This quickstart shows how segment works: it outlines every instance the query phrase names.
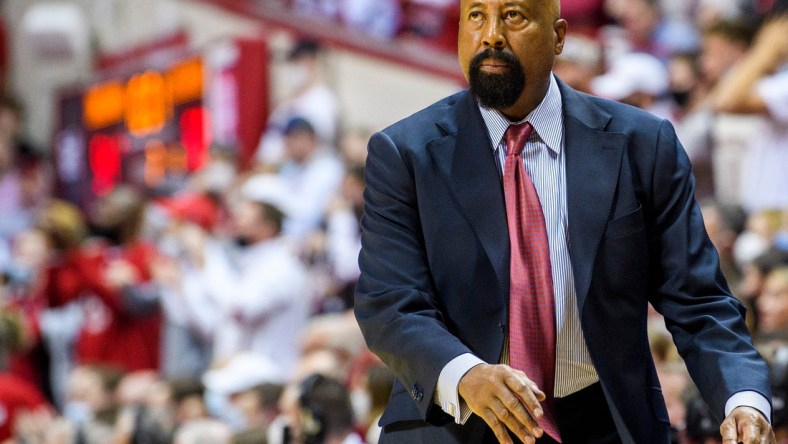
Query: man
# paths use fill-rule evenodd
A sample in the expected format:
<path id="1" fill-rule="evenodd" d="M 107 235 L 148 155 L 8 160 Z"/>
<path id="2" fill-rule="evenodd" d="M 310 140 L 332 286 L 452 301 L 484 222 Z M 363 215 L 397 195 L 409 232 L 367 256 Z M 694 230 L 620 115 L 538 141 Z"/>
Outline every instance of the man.
<path id="1" fill-rule="evenodd" d="M 462 0 L 458 57 L 472 90 L 452 96 L 373 136 L 369 142 L 359 283 L 354 310 L 369 345 L 399 377 L 380 425 L 384 427 L 380 442 L 535 442 L 668 442 L 668 417 L 646 338 L 647 303 L 651 302 L 663 315 L 694 380 L 721 426 L 725 442 L 771 442 L 768 370 L 752 346 L 738 304 L 728 291 L 693 197 L 693 185 L 688 161 L 669 123 L 632 108 L 577 93 L 555 80 L 550 70 L 563 45 L 568 23 L 560 19 L 557 0 Z"/>
<path id="2" fill-rule="evenodd" d="M 141 234 L 146 204 L 146 198 L 131 186 L 121 185 L 96 201 L 90 215 L 90 228 L 94 235 L 84 246 L 78 246 L 82 222 L 76 209 L 55 205 L 48 210 L 48 216 L 66 219 L 48 221 L 58 226 L 47 227 L 56 245 L 63 248 L 51 262 L 42 290 L 51 308 L 63 310 L 70 306 L 77 307 L 82 318 L 74 350 L 77 364 L 112 364 L 126 371 L 159 369 L 161 319 L 158 300 L 154 294 L 144 291 L 151 279 L 151 263 L 158 254 L 155 247 L 147 242 Z M 54 324 L 48 322 L 44 329 L 51 348 L 69 336 L 63 333 L 63 325 L 69 325 L 62 318 Z"/>
<path id="3" fill-rule="evenodd" d="M 760 123 L 758 117 L 715 112 L 712 105 L 721 90 L 720 83 L 727 75 L 731 68 L 737 65 L 745 55 L 753 37 L 753 31 L 748 24 L 729 21 L 716 23 L 704 30 L 700 54 L 698 58 L 701 82 L 693 91 L 695 103 L 677 126 L 677 132 L 690 159 L 696 178 L 696 196 L 701 199 L 712 195 L 721 201 L 737 204 L 741 201 L 740 180 L 742 173 L 742 165 L 747 156 L 747 147 L 751 139 L 757 136 Z"/>
<path id="4" fill-rule="evenodd" d="M 292 194 L 290 204 L 292 213 L 284 228 L 286 234 L 300 241 L 304 241 L 312 232 L 318 228 L 332 199 L 339 191 L 344 173 L 341 161 L 330 151 L 321 149 L 315 127 L 304 118 L 294 117 L 288 121 L 284 129 L 285 151 L 286 156 L 278 174 Z"/>
<path id="5" fill-rule="evenodd" d="M 326 85 L 321 76 L 320 57 L 322 50 L 316 42 L 311 40 L 302 40 L 297 43 L 289 53 L 287 70 L 283 77 L 288 94 L 273 110 L 268 118 L 266 131 L 262 135 L 256 155 L 258 163 L 265 167 L 274 167 L 283 161 L 285 154 L 284 130 L 289 120 L 299 116 L 307 120 L 314 128 L 319 144 L 326 149 L 333 149 L 336 143 L 340 111 L 339 102 L 333 90 Z"/>
<path id="6" fill-rule="evenodd" d="M 784 44 L 773 44 L 788 39 L 788 10 L 766 22 L 758 32 L 753 46 L 729 75 L 720 81 L 715 107 L 718 112 L 765 117 L 748 143 L 747 154 L 743 161 L 741 183 L 741 203 L 750 212 L 785 208 L 788 204 L 788 180 L 783 167 L 788 161 L 788 64 L 788 50 Z"/>
<path id="7" fill-rule="evenodd" d="M 294 442 L 302 444 L 360 444 L 364 442 L 354 431 L 354 418 L 349 394 L 347 388 L 338 381 L 318 373 L 309 376 L 300 385 L 298 400 L 298 412 L 294 422 Z"/>
<path id="8" fill-rule="evenodd" d="M 225 363 L 206 372 L 203 379 L 206 388 L 213 397 L 219 397 L 224 406 L 225 419 L 232 424 L 237 431 L 245 431 L 249 429 L 258 429 L 265 430 L 278 414 L 277 402 L 283 390 L 281 374 L 279 369 L 275 362 L 268 358 L 254 353 L 239 353 L 229 358 Z"/>
<path id="9" fill-rule="evenodd" d="M 666 14 L 659 0 L 630 0 L 626 1 L 609 2 L 615 4 L 611 13 L 616 21 L 621 24 L 626 38 L 625 42 L 631 51 L 646 52 L 662 60 L 666 60 L 677 53 L 691 52 L 697 49 L 699 42 L 698 31 L 689 24 L 673 19 Z"/>
<path id="10" fill-rule="evenodd" d="M 282 234 L 282 228 L 289 213 L 289 193 L 285 185 L 273 175 L 257 175 L 247 180 L 241 187 L 239 199 L 231 205 L 230 214 L 233 243 L 207 240 L 198 252 L 196 263 L 201 265 L 193 277 L 200 286 L 196 288 L 184 285 L 186 305 L 197 304 L 204 300 L 199 292 L 205 293 L 212 300 L 215 313 L 213 339 L 213 361 L 218 363 L 241 352 L 252 352 L 272 360 L 277 367 L 278 381 L 283 381 L 298 361 L 298 334 L 307 321 L 310 307 L 306 271 L 287 239 Z M 194 312 L 206 307 L 191 306 Z"/>

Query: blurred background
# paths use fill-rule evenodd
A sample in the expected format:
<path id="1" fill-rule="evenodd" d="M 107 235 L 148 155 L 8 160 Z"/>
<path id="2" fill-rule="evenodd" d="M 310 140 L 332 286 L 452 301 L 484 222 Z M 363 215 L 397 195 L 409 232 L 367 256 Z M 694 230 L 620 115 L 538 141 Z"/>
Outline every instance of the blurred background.
<path id="1" fill-rule="evenodd" d="M 372 133 L 466 86 L 455 56 L 460 0 L 0 0 L 0 443 L 377 443 L 377 420 L 386 404 L 394 375 L 366 348 L 351 312 L 359 251 L 366 142 Z M 788 442 L 788 104 L 788 1 L 776 0 L 562 0 L 562 13 L 570 25 L 569 37 L 554 70 L 561 80 L 581 91 L 640 107 L 672 122 L 692 163 L 705 223 L 733 293 L 748 307 L 748 325 L 772 372 L 774 423 L 779 442 Z M 660 315 L 651 310 L 649 335 L 677 443 L 719 443 L 718 426 L 696 394 Z"/>

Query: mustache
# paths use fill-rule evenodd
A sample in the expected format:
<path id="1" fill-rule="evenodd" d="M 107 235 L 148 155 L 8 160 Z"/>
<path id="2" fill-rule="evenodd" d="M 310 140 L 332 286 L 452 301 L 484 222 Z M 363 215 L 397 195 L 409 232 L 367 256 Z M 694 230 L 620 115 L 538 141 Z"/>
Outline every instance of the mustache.
<path id="1" fill-rule="evenodd" d="M 524 67 L 513 53 L 500 49 L 489 48 L 472 57 L 469 73 L 469 88 L 483 107 L 493 109 L 503 109 L 513 105 L 521 94 L 525 85 L 525 76 Z M 482 63 L 489 63 L 496 61 L 500 64 L 505 64 L 509 67 L 504 73 L 488 73 L 481 68 Z"/>
<path id="2" fill-rule="evenodd" d="M 478 69 L 484 61 L 491 60 L 495 60 L 504 62 L 510 65 L 519 65 L 519 60 L 510 52 L 504 50 L 486 49 L 473 57 L 471 61 L 471 69 Z"/>

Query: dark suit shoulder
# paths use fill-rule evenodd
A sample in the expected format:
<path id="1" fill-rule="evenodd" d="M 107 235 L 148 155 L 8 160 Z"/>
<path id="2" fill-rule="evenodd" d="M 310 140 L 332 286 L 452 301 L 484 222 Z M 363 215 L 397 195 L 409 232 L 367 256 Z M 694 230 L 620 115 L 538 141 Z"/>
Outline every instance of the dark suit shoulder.
<path id="1" fill-rule="evenodd" d="M 467 95 L 468 91 L 461 91 L 438 101 L 397 122 L 381 131 L 388 136 L 398 145 L 402 144 L 407 145 L 414 143 L 422 144 L 446 135 L 452 128 L 457 126 L 455 119 L 455 108 L 458 102 Z"/>
<path id="2" fill-rule="evenodd" d="M 626 134 L 630 134 L 641 129 L 647 132 L 656 130 L 663 124 L 660 119 L 646 112 L 635 107 L 597 97 L 572 89 L 558 79 L 558 84 L 561 91 L 565 119 L 575 121 L 586 127 L 598 130 Z"/>
<path id="3" fill-rule="evenodd" d="M 619 102 L 609 100 L 583 93 L 577 92 L 577 94 L 587 100 L 594 106 L 599 108 L 612 117 L 608 123 L 606 130 L 614 132 L 628 133 L 635 132 L 656 133 L 664 123 L 664 120 L 648 112 L 633 106 Z"/>

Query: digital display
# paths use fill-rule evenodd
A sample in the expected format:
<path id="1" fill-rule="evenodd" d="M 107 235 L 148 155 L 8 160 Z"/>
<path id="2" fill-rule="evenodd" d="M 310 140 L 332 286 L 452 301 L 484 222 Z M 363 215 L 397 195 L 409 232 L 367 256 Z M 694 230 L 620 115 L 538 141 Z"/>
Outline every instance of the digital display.
<path id="1" fill-rule="evenodd" d="M 208 111 L 204 105 L 204 66 L 201 58 L 193 57 L 177 61 L 163 69 L 148 69 L 89 85 L 81 91 L 64 99 L 61 105 L 63 117 L 58 153 L 61 176 L 83 186 L 88 185 L 87 195 L 98 196 L 106 194 L 123 181 L 154 190 L 182 181 L 191 172 L 199 170 L 208 160 L 209 131 L 206 123 Z M 85 183 L 86 175 L 79 172 L 81 163 L 86 166 L 90 183 Z M 85 190 L 74 196 L 65 196 L 74 200 L 85 200 Z M 72 146 L 80 140 L 84 140 L 84 151 Z M 74 113 L 78 108 L 80 118 L 76 120 Z"/>
<path id="2" fill-rule="evenodd" d="M 238 39 L 218 40 L 200 51 L 157 49 L 134 51 L 135 56 L 120 58 L 113 71 L 99 72 L 100 80 L 60 90 L 58 97 L 57 129 L 54 138 L 54 162 L 58 196 L 84 207 L 122 182 L 146 189 L 150 194 L 165 195 L 181 190 L 190 174 L 200 170 L 209 160 L 209 145 L 214 144 L 235 154 L 238 167 L 242 169 L 250 166 L 268 115 L 270 57 L 265 39 Z"/>

